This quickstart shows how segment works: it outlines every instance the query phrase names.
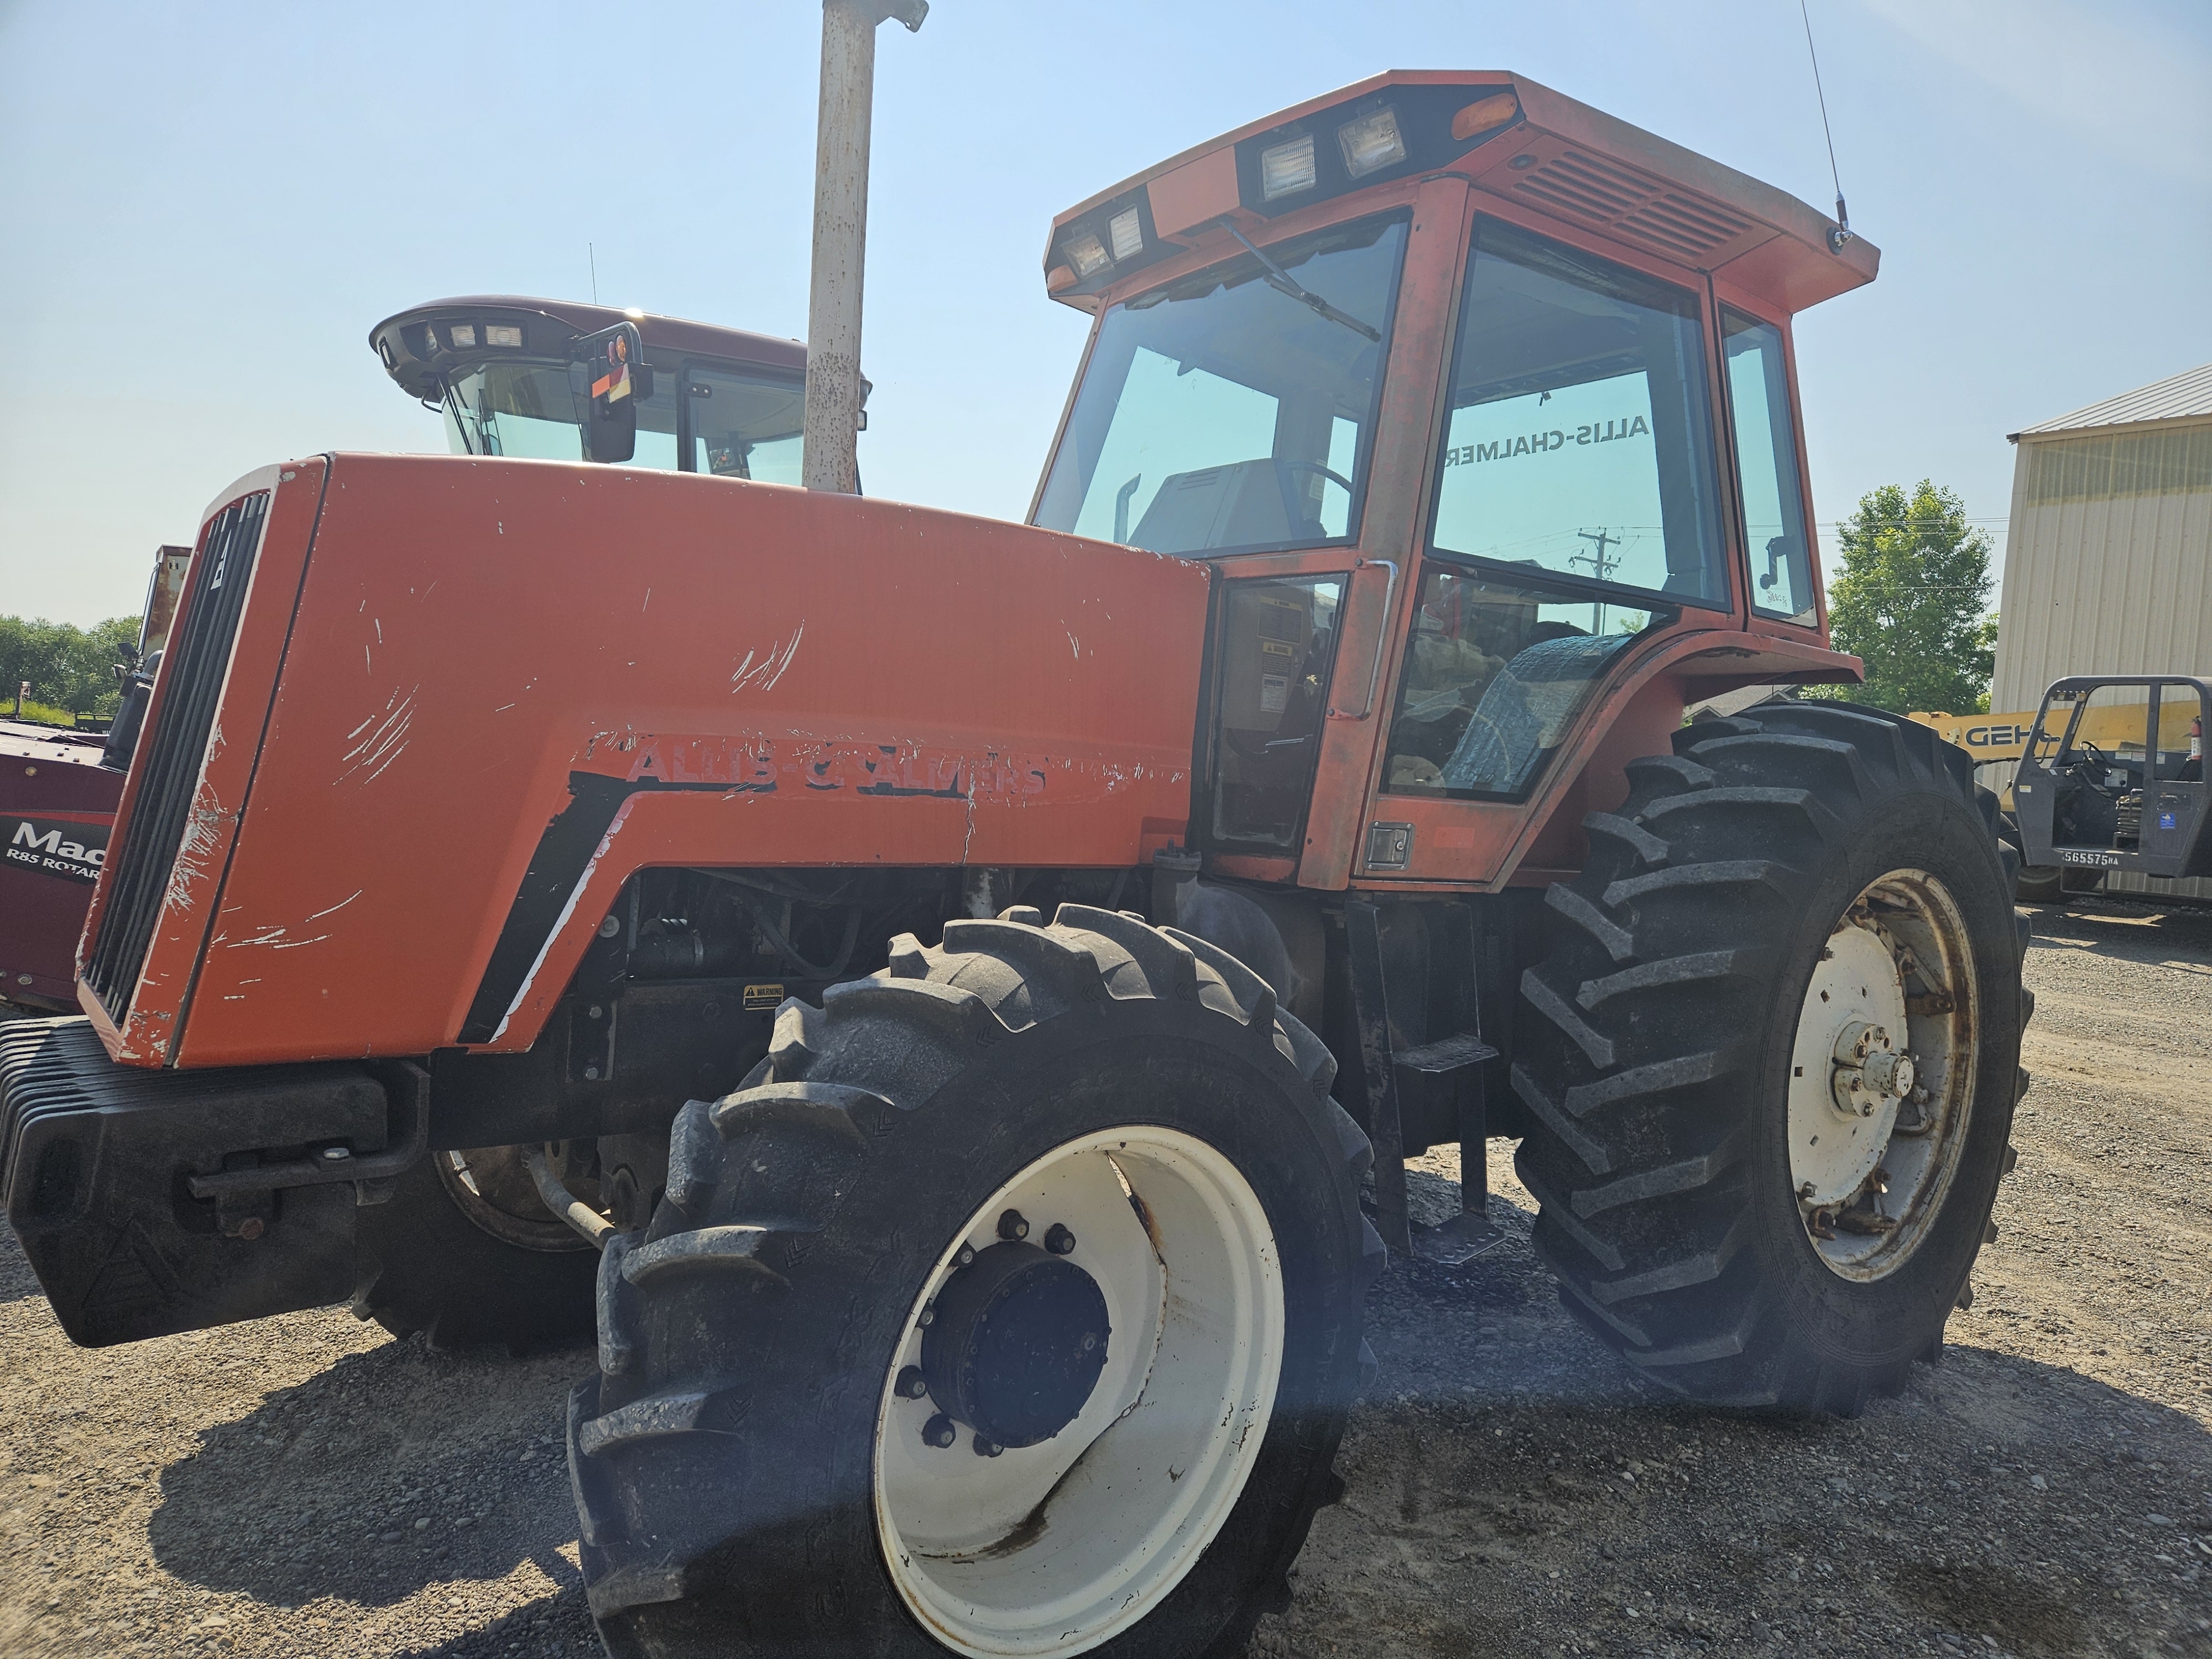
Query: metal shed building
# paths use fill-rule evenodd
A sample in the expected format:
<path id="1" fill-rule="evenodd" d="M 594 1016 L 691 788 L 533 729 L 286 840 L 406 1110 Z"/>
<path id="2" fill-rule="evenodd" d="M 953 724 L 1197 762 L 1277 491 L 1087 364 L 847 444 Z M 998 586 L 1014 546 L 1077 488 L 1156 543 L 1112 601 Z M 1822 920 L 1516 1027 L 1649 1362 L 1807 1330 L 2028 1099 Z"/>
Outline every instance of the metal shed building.
<path id="1" fill-rule="evenodd" d="M 2212 672 L 2212 364 L 2207 364 L 2008 434 L 2017 451 L 1990 708 L 2008 711 L 2035 708 L 2050 682 L 2069 674 Z M 2106 888 L 2212 901 L 2212 879 L 2170 880 L 2115 873 Z"/>
<path id="2" fill-rule="evenodd" d="M 2212 672 L 2212 364 L 2207 364 L 2008 434 L 2018 450 L 2004 568 L 2001 621 L 1990 707 L 2003 710 L 2033 709 L 2051 681 L 2071 673 Z"/>

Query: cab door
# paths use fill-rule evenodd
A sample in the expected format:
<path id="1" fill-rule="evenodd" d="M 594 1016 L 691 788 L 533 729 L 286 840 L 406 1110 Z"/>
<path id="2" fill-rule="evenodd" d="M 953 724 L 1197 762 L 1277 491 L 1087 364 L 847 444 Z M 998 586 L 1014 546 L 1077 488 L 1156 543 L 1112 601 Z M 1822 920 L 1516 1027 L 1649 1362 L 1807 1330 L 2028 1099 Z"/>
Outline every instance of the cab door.
<path id="1" fill-rule="evenodd" d="M 1739 612 L 1719 456 L 1711 300 L 1697 280 L 1485 210 L 1474 220 L 1430 474 L 1427 514 L 1399 618 L 1395 680 L 1386 702 L 1353 878 L 1455 884 L 1495 881 L 1528 854 L 1531 825 L 1561 817 L 1578 780 L 1562 758 L 1609 688 L 1661 657 L 1674 635 L 1735 628 Z M 1662 750 L 1681 705 L 1675 687 L 1661 687 L 1638 705 L 1604 709 L 1605 741 Z"/>

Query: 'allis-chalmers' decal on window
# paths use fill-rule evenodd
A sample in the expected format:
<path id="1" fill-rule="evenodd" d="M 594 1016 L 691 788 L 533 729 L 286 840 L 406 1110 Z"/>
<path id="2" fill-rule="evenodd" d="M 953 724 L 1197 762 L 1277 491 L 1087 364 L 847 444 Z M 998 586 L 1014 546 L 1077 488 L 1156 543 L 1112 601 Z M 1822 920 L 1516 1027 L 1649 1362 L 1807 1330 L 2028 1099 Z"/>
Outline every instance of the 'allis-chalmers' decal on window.
<path id="1" fill-rule="evenodd" d="M 109 826 L 104 823 L 72 822 L 6 815 L 0 817 L 0 836 L 5 836 L 4 857 L 8 865 L 32 868 L 43 873 L 88 884 L 95 881 L 106 858 Z"/>

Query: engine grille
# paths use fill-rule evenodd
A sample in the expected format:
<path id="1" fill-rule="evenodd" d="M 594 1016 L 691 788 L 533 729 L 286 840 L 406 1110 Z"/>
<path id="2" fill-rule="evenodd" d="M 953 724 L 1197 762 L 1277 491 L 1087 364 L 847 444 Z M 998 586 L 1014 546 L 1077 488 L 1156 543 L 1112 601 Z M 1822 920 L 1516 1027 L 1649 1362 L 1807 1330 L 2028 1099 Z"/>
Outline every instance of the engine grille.
<path id="1" fill-rule="evenodd" d="M 146 766 L 121 846 L 111 852 L 108 896 L 86 969 L 86 979 L 112 1020 L 123 1022 L 149 951 L 170 874 L 180 848 L 248 588 L 269 501 L 266 491 L 234 502 L 210 522 L 191 577 L 181 637 L 173 636 L 160 673 L 167 684 L 158 720 L 139 748 Z"/>

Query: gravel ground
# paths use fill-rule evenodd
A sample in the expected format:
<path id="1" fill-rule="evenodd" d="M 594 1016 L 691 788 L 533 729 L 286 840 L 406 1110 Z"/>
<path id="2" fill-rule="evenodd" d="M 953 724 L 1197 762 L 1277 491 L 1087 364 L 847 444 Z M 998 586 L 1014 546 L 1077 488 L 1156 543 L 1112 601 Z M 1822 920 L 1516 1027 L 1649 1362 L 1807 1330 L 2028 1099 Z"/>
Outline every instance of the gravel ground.
<path id="1" fill-rule="evenodd" d="M 2036 1076 L 1972 1310 L 1954 1316 L 1943 1363 L 1855 1422 L 1795 1422 L 1690 1409 L 1647 1390 L 1565 1316 L 1526 1245 L 1531 1201 L 1495 1146 L 1490 1174 L 1506 1242 L 1457 1274 L 1401 1266 L 1376 1289 L 1370 1320 L 1383 1370 L 1357 1411 L 1340 1462 L 1348 1495 L 1317 1522 L 1286 1613 L 1263 1624 L 1250 1658 L 1485 1654 L 2212 1655 L 2212 1232 L 2197 1178 L 2212 1145 L 2212 918 L 2100 905 L 2039 912 L 2027 977 L 2040 998 L 2026 1061 Z M 11 1235 L 0 1229 L 0 1366 L 13 1407 L 0 1416 L 0 1655 L 513 1656 L 593 1653 L 557 1432 L 565 1385 L 588 1359 L 436 1354 L 328 1310 L 93 1353 L 70 1348 L 40 1298 Z M 1419 1200 L 1440 1212 L 1457 1205 L 1449 1156 L 1415 1172 Z"/>

